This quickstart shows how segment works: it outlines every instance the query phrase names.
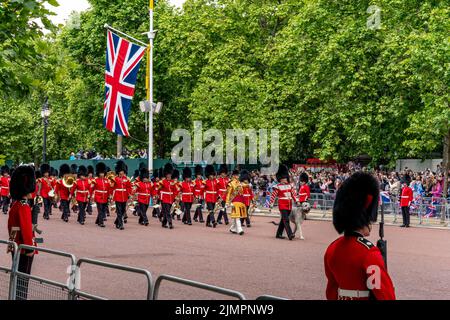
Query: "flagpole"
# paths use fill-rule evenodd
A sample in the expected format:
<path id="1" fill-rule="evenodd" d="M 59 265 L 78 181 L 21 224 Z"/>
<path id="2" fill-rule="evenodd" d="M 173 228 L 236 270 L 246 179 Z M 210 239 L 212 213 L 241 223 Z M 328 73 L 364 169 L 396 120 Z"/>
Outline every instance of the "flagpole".
<path id="1" fill-rule="evenodd" d="M 154 0 L 149 0 L 149 16 L 150 28 L 148 36 L 150 44 L 148 57 L 149 61 L 148 66 L 148 75 L 149 73 L 148 82 L 148 88 L 147 97 L 150 103 L 149 120 L 149 141 L 148 156 L 148 169 L 152 175 L 153 169 L 153 43 L 154 39 L 153 20 Z"/>

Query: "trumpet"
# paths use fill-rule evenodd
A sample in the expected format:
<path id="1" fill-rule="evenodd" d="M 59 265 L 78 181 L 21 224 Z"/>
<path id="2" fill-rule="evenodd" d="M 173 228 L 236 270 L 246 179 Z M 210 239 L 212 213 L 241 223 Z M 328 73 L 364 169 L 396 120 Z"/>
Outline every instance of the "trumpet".
<path id="1" fill-rule="evenodd" d="M 111 187 L 114 187 L 116 182 L 115 181 L 116 176 L 115 172 L 111 171 L 110 171 L 106 174 L 105 178 L 109 180 Z"/>
<path id="2" fill-rule="evenodd" d="M 63 177 L 62 182 L 63 186 L 64 186 L 69 189 L 75 184 L 76 180 L 76 175 L 72 174 L 65 174 Z"/>
<path id="3" fill-rule="evenodd" d="M 177 195 L 174 202 L 173 202 L 170 210 L 170 214 L 174 214 L 174 213 L 179 216 L 179 215 L 183 214 L 182 213 L 180 205 L 181 197 L 178 195 Z"/>

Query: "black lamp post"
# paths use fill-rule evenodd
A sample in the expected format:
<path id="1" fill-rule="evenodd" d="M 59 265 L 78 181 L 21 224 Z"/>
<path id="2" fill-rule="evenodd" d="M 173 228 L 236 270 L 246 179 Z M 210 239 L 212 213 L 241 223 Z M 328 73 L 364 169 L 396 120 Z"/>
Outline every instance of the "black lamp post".
<path id="1" fill-rule="evenodd" d="M 41 115 L 41 116 L 43 120 L 44 127 L 43 142 L 43 163 L 46 163 L 46 151 L 47 133 L 47 129 L 49 122 L 50 111 L 48 103 L 48 97 L 46 97 L 42 108 Z"/>

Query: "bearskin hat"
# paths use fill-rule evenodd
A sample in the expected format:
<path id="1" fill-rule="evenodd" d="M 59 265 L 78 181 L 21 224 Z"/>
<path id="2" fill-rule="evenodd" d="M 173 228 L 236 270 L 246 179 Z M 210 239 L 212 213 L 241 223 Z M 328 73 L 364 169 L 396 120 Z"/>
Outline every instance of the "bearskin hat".
<path id="1" fill-rule="evenodd" d="M 10 182 L 10 190 L 11 198 L 15 200 L 21 200 L 25 196 L 31 193 L 35 192 L 36 186 L 36 179 L 34 169 L 30 166 L 20 166 L 15 169 L 12 175 Z"/>
<path id="2" fill-rule="evenodd" d="M 357 172 L 343 182 L 341 186 L 338 190 L 336 196 L 333 209 L 333 225 L 338 233 L 355 231 L 376 221 L 377 219 L 379 195 L 379 183 L 371 174 L 363 172 Z"/>
<path id="3" fill-rule="evenodd" d="M 45 164 L 41 164 L 40 169 L 42 175 L 44 175 L 46 173 L 50 173 L 50 169 L 51 169 L 49 165 L 44 163 Z"/>
<path id="4" fill-rule="evenodd" d="M 38 179 L 42 177 L 42 175 L 40 171 L 41 170 L 35 170 L 35 175 L 36 179 Z"/>
<path id="5" fill-rule="evenodd" d="M 6 166 L 2 166 L 0 170 L 1 170 L 1 175 L 5 175 L 3 174 L 8 173 L 9 175 L 10 171 L 9 167 L 5 165 Z"/>
<path id="6" fill-rule="evenodd" d="M 308 183 L 309 179 L 308 175 L 304 172 L 303 171 L 300 175 L 300 182 L 303 182 Z"/>
<path id="7" fill-rule="evenodd" d="M 120 160 L 116 162 L 115 170 L 116 174 L 119 174 L 122 170 L 126 175 L 127 173 L 127 166 L 124 161 Z"/>
<path id="8" fill-rule="evenodd" d="M 277 172 L 276 175 L 277 180 L 280 181 L 282 179 L 287 179 L 289 183 L 289 171 L 287 167 L 285 165 L 281 164 L 280 164 Z"/>
<path id="9" fill-rule="evenodd" d="M 86 167 L 83 165 L 82 165 L 78 167 L 78 176 L 84 176 L 86 177 L 88 172 Z"/>
<path id="10" fill-rule="evenodd" d="M 103 173 L 104 175 L 106 172 L 106 165 L 102 162 L 100 162 L 96 164 L 96 175 L 98 176 Z"/>
<path id="11" fill-rule="evenodd" d="M 59 169 L 60 178 L 61 177 L 62 177 L 67 174 L 70 174 L 71 172 L 70 166 L 67 164 L 62 164 Z"/>
<path id="12" fill-rule="evenodd" d="M 141 170 L 137 169 L 134 171 L 133 178 L 136 178 L 140 176 L 140 171 Z"/>
<path id="13" fill-rule="evenodd" d="M 205 176 L 208 177 L 212 175 L 213 177 L 216 173 L 215 170 L 213 166 L 214 165 L 207 165 L 205 168 Z"/>
<path id="14" fill-rule="evenodd" d="M 192 177 L 192 171 L 190 167 L 186 167 L 184 168 L 183 169 L 183 179 L 190 178 Z"/>
<path id="15" fill-rule="evenodd" d="M 226 175 L 228 172 L 228 166 L 226 164 L 222 164 L 220 165 L 219 174 L 225 173 Z"/>
<path id="16" fill-rule="evenodd" d="M 232 175 L 240 175 L 240 173 L 238 169 L 234 169 L 232 172 Z"/>
<path id="17" fill-rule="evenodd" d="M 88 174 L 94 174 L 94 167 L 91 165 L 90 164 L 87 168 Z"/>
<path id="18" fill-rule="evenodd" d="M 58 175 L 58 170 L 54 169 L 56 168 L 51 167 L 50 171 L 50 175 L 53 176 L 57 177 Z"/>
<path id="19" fill-rule="evenodd" d="M 411 177 L 407 174 L 406 174 L 402 177 L 401 182 L 402 184 L 406 184 L 409 185 L 411 182 Z"/>
<path id="20" fill-rule="evenodd" d="M 159 168 L 158 172 L 158 176 L 160 179 L 164 178 L 164 172 L 163 174 L 164 170 L 161 166 L 161 168 Z"/>
<path id="21" fill-rule="evenodd" d="M 166 163 L 163 170 L 163 177 L 168 176 L 166 175 L 170 174 L 172 175 L 174 170 L 173 165 L 170 163 Z"/>
<path id="22" fill-rule="evenodd" d="M 239 179 L 242 183 L 242 181 L 248 181 L 249 183 L 250 179 L 250 175 L 248 171 L 244 169 L 242 170 L 241 170 L 240 174 Z"/>
<path id="23" fill-rule="evenodd" d="M 146 178 L 149 179 L 149 170 L 145 167 L 144 167 L 139 170 L 139 178 L 142 180 Z"/>
<path id="24" fill-rule="evenodd" d="M 147 166 L 147 164 L 143 162 L 142 161 L 139 165 L 139 170 L 143 168 L 146 168 Z"/>
<path id="25" fill-rule="evenodd" d="M 202 166 L 198 164 L 199 165 L 196 165 L 194 170 L 195 172 L 195 176 L 203 176 L 203 170 Z"/>
<path id="26" fill-rule="evenodd" d="M 171 177 L 173 178 L 171 179 L 179 179 L 180 174 L 179 171 L 180 170 L 174 169 Z"/>

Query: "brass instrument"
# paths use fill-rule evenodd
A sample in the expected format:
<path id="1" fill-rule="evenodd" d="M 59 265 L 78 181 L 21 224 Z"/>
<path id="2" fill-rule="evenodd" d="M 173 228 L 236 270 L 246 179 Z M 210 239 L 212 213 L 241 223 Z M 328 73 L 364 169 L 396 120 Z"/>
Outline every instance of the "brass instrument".
<path id="1" fill-rule="evenodd" d="M 69 189 L 75 184 L 76 180 L 76 175 L 72 174 L 65 174 L 62 179 L 62 182 L 63 186 Z"/>
<path id="2" fill-rule="evenodd" d="M 34 200 L 34 205 L 41 205 L 43 203 L 43 199 L 42 196 L 36 196 Z"/>
<path id="3" fill-rule="evenodd" d="M 223 209 L 222 203 L 222 199 L 219 195 L 218 197 L 213 210 L 213 214 L 219 213 L 218 212 L 222 209 Z"/>
<path id="4" fill-rule="evenodd" d="M 181 197 L 182 196 L 178 195 L 175 197 L 175 201 L 172 204 L 170 211 L 170 214 L 174 214 L 174 213 L 179 216 L 179 215 L 183 214 L 182 213 L 180 205 Z"/>
<path id="5" fill-rule="evenodd" d="M 111 171 L 110 171 L 106 174 L 105 178 L 109 180 L 111 187 L 114 187 L 116 182 L 115 181 L 116 176 L 115 172 Z"/>

